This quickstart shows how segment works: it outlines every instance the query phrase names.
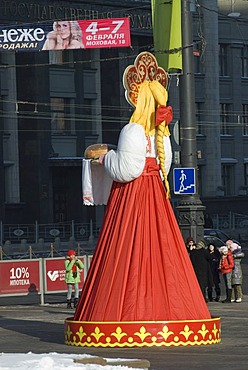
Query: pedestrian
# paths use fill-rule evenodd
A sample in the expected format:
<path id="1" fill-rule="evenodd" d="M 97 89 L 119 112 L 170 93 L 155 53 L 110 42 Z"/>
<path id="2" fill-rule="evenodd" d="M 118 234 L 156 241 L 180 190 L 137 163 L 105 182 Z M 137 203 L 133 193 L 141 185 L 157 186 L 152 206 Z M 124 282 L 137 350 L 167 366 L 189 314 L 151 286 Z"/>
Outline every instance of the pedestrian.
<path id="1" fill-rule="evenodd" d="M 221 254 L 221 257 L 219 267 L 220 272 L 222 273 L 226 289 L 226 299 L 221 302 L 224 303 L 231 303 L 232 284 L 231 281 L 232 277 L 232 273 L 234 266 L 234 262 L 233 258 L 232 253 L 228 248 L 227 246 L 221 246 L 219 250 Z"/>
<path id="2" fill-rule="evenodd" d="M 242 290 L 242 272 L 241 261 L 244 256 L 244 254 L 241 250 L 241 246 L 236 243 L 232 243 L 229 248 L 232 253 L 234 261 L 234 268 L 232 272 L 232 280 L 231 278 L 232 289 L 231 302 L 241 303 L 243 297 Z"/>
<path id="3" fill-rule="evenodd" d="M 210 265 L 209 256 L 205 247 L 206 246 L 204 241 L 200 241 L 195 244 L 197 245 L 192 245 L 190 248 L 190 257 L 196 276 L 201 289 L 203 295 L 206 302 L 208 301 L 206 297 L 206 291 L 207 287 L 213 286 L 213 279 L 211 270 Z"/>
<path id="4" fill-rule="evenodd" d="M 204 216 L 204 226 L 205 228 L 209 228 L 212 229 L 213 227 L 213 221 L 209 214 L 207 212 Z"/>
<path id="5" fill-rule="evenodd" d="M 190 254 L 190 250 L 194 249 L 196 245 L 195 241 L 194 240 L 190 235 L 186 240 L 186 247 L 189 254 Z"/>
<path id="6" fill-rule="evenodd" d="M 84 267 L 84 265 L 81 260 L 76 257 L 76 252 L 73 250 L 69 250 L 67 253 L 67 257 L 64 263 L 66 272 L 65 277 L 65 283 L 66 281 L 68 291 L 67 292 L 67 308 L 73 308 L 72 305 L 72 297 L 73 285 L 74 287 L 74 308 L 76 308 L 78 302 L 79 296 L 79 284 L 81 280 L 80 274 Z"/>
<path id="7" fill-rule="evenodd" d="M 208 247 L 207 252 L 209 253 L 209 257 L 210 265 L 212 273 L 214 286 L 215 290 L 215 301 L 218 302 L 220 298 L 221 294 L 220 283 L 220 273 L 219 269 L 220 257 L 220 253 L 214 244 L 210 243 Z M 212 285 L 209 285 L 207 290 L 208 294 L 208 297 L 209 301 L 213 301 L 213 289 Z"/>

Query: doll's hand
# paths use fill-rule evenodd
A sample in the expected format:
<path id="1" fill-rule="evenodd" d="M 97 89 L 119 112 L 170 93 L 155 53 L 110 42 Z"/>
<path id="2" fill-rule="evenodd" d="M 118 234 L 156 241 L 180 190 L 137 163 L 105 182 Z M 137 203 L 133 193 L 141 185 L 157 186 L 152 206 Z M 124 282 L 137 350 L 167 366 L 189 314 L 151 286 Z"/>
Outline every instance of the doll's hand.
<path id="1" fill-rule="evenodd" d="M 100 165 L 99 159 L 95 159 L 90 162 L 94 165 Z"/>
<path id="2" fill-rule="evenodd" d="M 100 155 L 98 160 L 100 164 L 103 164 L 104 160 L 106 154 L 102 154 Z"/>

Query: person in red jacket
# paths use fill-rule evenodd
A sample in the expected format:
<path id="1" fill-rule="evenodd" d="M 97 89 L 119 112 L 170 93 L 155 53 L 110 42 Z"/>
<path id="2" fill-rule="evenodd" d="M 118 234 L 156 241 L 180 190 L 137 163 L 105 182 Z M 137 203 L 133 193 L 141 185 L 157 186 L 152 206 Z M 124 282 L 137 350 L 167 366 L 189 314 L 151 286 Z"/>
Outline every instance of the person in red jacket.
<path id="1" fill-rule="evenodd" d="M 221 256 L 219 267 L 220 272 L 222 273 L 226 289 L 226 299 L 221 302 L 223 303 L 231 303 L 232 284 L 231 281 L 232 275 L 232 271 L 234 267 L 234 260 L 232 254 L 232 252 L 225 246 L 224 246 L 219 249 Z"/>

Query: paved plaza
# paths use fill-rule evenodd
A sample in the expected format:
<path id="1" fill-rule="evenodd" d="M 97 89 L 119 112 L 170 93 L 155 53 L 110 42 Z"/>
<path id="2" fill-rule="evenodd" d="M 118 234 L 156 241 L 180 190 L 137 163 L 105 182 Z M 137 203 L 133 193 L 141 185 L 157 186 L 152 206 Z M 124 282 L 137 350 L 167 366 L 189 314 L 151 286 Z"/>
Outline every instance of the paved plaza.
<path id="1" fill-rule="evenodd" d="M 64 320 L 72 315 L 72 311 L 66 309 L 65 301 L 65 296 L 53 295 L 45 298 L 45 305 L 39 305 L 39 296 L 13 297 L 0 297 L 0 352 L 9 353 L 25 353 L 29 352 L 38 353 L 46 353 L 51 352 L 77 354 L 83 353 L 106 358 L 143 359 L 150 361 L 150 370 L 173 370 L 184 369 L 188 370 L 201 369 L 231 369 L 248 370 L 248 265 L 246 257 L 243 266 L 244 281 L 243 286 L 244 297 L 241 303 L 224 304 L 220 302 L 207 303 L 212 316 L 221 317 L 222 329 L 222 339 L 221 343 L 213 345 L 199 346 L 148 348 L 119 349 L 103 348 L 85 348 L 64 345 Z M 0 370 L 1 368 L 1 357 L 0 359 Z"/>

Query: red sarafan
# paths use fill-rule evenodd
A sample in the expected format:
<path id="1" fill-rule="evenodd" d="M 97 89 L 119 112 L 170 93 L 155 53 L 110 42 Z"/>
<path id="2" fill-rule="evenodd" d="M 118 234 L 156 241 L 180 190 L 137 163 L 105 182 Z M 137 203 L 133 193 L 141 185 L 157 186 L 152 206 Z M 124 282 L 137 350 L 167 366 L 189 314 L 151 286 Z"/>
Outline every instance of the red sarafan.
<path id="1" fill-rule="evenodd" d="M 75 320 L 106 321 L 172 320 L 178 320 L 210 318 L 209 312 L 196 279 L 184 242 L 164 187 L 159 175 L 158 167 L 155 158 L 147 158 L 143 174 L 137 179 L 126 184 L 114 182 L 105 215 L 104 221 L 94 255 L 75 315 Z"/>

